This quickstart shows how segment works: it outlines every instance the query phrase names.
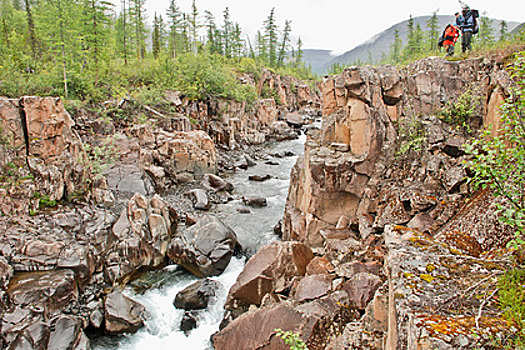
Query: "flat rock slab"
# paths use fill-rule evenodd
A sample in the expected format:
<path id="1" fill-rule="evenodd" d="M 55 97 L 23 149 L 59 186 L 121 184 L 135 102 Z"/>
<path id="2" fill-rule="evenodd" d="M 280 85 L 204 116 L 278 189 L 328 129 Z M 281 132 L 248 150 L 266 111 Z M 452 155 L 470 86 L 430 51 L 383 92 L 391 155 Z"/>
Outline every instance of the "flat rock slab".
<path id="1" fill-rule="evenodd" d="M 389 279 L 389 327 L 387 341 L 398 345 L 398 348 L 409 348 L 428 349 L 447 349 L 458 348 L 456 344 L 464 344 L 463 348 L 475 345 L 478 338 L 475 334 L 491 334 L 495 336 L 503 336 L 507 326 L 495 301 L 490 297 L 495 290 L 497 278 L 507 266 L 499 260 L 491 260 L 489 255 L 478 257 L 461 253 L 454 248 L 427 235 L 399 226 L 386 226 L 385 237 L 388 253 L 386 267 Z M 481 307 L 481 317 L 477 316 Z"/>

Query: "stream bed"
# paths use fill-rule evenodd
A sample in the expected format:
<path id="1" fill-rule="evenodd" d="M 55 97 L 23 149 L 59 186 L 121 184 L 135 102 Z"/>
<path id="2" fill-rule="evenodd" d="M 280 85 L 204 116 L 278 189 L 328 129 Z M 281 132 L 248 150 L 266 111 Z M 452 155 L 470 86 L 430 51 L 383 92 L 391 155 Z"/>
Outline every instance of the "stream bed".
<path id="1" fill-rule="evenodd" d="M 185 312 L 174 307 L 172 303 L 177 293 L 196 281 L 196 277 L 172 264 L 161 270 L 148 272 L 132 283 L 123 293 L 144 305 L 146 309 L 145 326 L 133 335 L 113 336 L 103 336 L 92 338 L 92 350 L 125 350 L 180 349 L 203 350 L 213 349 L 210 340 L 211 335 L 218 331 L 224 314 L 223 307 L 229 290 L 244 267 L 246 258 L 233 257 L 229 265 L 222 275 L 210 278 L 221 283 L 221 287 L 207 309 L 197 312 L 197 327 L 187 334 L 180 330 L 180 324 Z M 234 230 L 241 245 L 248 254 L 253 254 L 261 247 L 279 238 L 274 234 L 274 227 L 282 218 L 290 181 L 290 172 L 298 157 L 304 150 L 305 135 L 301 135 L 299 139 L 271 144 L 265 147 L 268 158 L 279 165 L 271 165 L 262 160 L 258 161 L 256 165 L 245 170 L 241 170 L 225 178 L 233 184 L 235 189 L 233 195 L 235 199 L 227 203 L 215 206 L 209 213 L 220 219 Z M 240 213 L 238 209 L 243 207 L 242 196 L 256 196 L 266 198 L 268 206 L 260 208 L 250 208 L 250 213 Z M 251 181 L 247 178 L 251 175 L 268 175 L 272 176 L 269 180 L 262 182 Z M 148 290 L 141 290 L 141 285 L 148 286 Z M 295 155 L 285 157 L 286 153 Z"/>

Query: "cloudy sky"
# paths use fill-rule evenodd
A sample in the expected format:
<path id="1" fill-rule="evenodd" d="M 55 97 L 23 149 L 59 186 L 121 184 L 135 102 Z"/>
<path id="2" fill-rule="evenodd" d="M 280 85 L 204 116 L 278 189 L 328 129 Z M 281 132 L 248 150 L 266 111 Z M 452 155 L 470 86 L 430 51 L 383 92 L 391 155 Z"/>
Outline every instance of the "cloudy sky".
<path id="1" fill-rule="evenodd" d="M 245 35 L 249 34 L 252 39 L 274 6 L 277 20 L 280 29 L 284 28 L 284 21 L 288 19 L 292 20 L 292 30 L 295 42 L 300 35 L 306 49 L 325 49 L 332 50 L 336 53 L 342 53 L 351 49 L 378 33 L 401 21 L 408 19 L 410 15 L 415 16 L 429 15 L 437 10 L 440 15 L 453 14 L 461 8 L 458 0 L 395 0 L 391 1 L 363 0 L 356 1 L 346 0 L 195 0 L 200 14 L 207 10 L 213 13 L 219 23 L 222 23 L 222 14 L 225 8 L 229 8 L 232 20 L 240 23 Z M 525 22 L 525 0 L 465 0 L 467 4 L 492 18 L 521 22 Z M 150 21 L 156 11 L 164 16 L 170 0 L 146 0 L 146 8 Z M 176 0 L 177 5 L 183 12 L 190 12 L 192 0 Z M 119 0 L 113 1 L 120 4 Z"/>

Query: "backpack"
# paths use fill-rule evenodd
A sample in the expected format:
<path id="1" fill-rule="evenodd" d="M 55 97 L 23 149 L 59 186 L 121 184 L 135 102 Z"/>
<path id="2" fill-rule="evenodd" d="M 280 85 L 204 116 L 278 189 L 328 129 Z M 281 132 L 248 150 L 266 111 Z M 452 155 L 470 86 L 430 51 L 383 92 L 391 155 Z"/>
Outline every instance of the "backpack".
<path id="1" fill-rule="evenodd" d="M 479 11 L 477 10 L 471 10 L 471 15 L 473 18 L 474 26 L 472 34 L 478 34 L 479 32 L 479 23 L 477 19 L 478 17 L 479 19 Z"/>
<path id="2" fill-rule="evenodd" d="M 445 40 L 445 34 L 450 25 L 451 24 L 448 24 L 440 36 L 438 40 L 438 46 L 441 47 L 442 47 Z"/>

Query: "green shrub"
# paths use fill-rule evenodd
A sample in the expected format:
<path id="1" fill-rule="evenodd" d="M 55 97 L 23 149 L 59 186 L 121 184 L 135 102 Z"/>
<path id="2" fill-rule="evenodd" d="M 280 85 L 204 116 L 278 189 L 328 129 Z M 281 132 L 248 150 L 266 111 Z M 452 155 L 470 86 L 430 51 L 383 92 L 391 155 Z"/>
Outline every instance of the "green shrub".
<path id="1" fill-rule="evenodd" d="M 400 156 L 405 154 L 411 151 L 417 152 L 421 151 L 423 145 L 427 139 L 426 134 L 420 120 L 418 116 L 413 116 L 402 119 L 398 122 L 398 136 L 399 144 L 398 148 L 396 152 L 396 156 Z"/>
<path id="2" fill-rule="evenodd" d="M 469 88 L 455 99 L 448 101 L 440 112 L 439 115 L 442 120 L 448 124 L 462 126 L 467 125 L 474 116 L 477 109 L 480 105 L 481 99 L 480 94 L 477 93 L 470 88 Z"/>
<path id="3" fill-rule="evenodd" d="M 284 341 L 286 345 L 289 345 L 291 350 L 308 350 L 308 348 L 302 339 L 301 339 L 299 334 L 291 331 L 283 331 L 280 329 L 276 329 L 277 335 Z"/>
<path id="4" fill-rule="evenodd" d="M 494 130 L 497 136 L 493 136 L 490 129 L 485 130 L 481 138 L 472 141 L 466 145 L 466 152 L 472 155 L 472 159 L 468 164 L 475 174 L 471 181 L 478 188 L 490 188 L 497 196 L 506 198 L 506 205 L 498 204 L 498 219 L 502 222 L 515 228 L 515 240 L 511 243 L 516 248 L 525 244 L 523 237 L 525 233 L 525 92 L 525 52 L 521 52 L 517 57 L 512 69 L 512 74 L 517 86 L 514 90 L 512 95 L 501 107 L 501 125 L 499 130 Z"/>

